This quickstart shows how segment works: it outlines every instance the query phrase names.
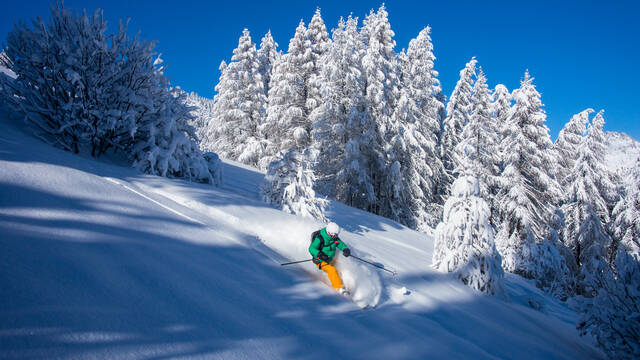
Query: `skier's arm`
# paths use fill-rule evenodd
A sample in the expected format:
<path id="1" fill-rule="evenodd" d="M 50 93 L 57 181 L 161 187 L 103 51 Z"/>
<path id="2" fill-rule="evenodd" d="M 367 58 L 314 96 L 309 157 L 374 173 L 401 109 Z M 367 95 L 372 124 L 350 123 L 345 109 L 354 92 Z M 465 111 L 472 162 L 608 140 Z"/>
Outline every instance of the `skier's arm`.
<path id="1" fill-rule="evenodd" d="M 349 247 L 340 239 L 338 237 L 336 240 L 338 241 L 337 248 L 342 251 L 343 251 Z"/>

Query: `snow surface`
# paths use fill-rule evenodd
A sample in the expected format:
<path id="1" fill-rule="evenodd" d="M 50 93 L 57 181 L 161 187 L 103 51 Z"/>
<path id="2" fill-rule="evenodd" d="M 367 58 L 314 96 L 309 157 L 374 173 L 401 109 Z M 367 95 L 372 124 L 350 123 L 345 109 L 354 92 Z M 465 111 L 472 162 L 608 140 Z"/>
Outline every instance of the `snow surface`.
<path id="1" fill-rule="evenodd" d="M 605 164 L 609 170 L 624 177 L 629 171 L 629 170 L 635 166 L 636 162 L 640 156 L 640 143 L 627 134 L 617 132 L 609 131 L 605 133 L 607 151 L 605 157 Z"/>
<path id="2" fill-rule="evenodd" d="M 338 358 L 483 359 L 510 358 L 581 359 L 604 358 L 603 354 L 578 335 L 574 326 L 576 315 L 565 306 L 542 295 L 530 282 L 511 274 L 505 278 L 509 302 L 478 293 L 458 282 L 453 276 L 437 273 L 430 268 L 434 239 L 382 218 L 331 201 L 326 216 L 344 227 L 341 236 L 355 255 L 399 272 L 396 277 L 350 258 L 338 257 L 337 266 L 354 297 L 354 303 L 338 295 L 319 280 L 325 275 L 308 263 L 283 267 L 280 262 L 306 259 L 310 233 L 323 224 L 277 211 L 258 200 L 258 186 L 265 174 L 232 162 L 224 163 L 225 185 L 221 188 L 141 174 L 136 170 L 74 155 L 45 145 L 6 120 L 0 120 L 0 353 L 2 359 L 35 358 L 59 359 L 92 358 L 221 358 L 225 359 Z"/>

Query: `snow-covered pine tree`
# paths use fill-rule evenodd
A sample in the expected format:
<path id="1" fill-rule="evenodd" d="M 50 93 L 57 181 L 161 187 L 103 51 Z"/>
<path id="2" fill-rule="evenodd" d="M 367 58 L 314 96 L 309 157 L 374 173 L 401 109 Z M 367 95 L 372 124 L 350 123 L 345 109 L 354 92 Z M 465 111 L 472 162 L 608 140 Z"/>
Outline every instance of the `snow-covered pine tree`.
<path id="1" fill-rule="evenodd" d="M 302 153 L 292 149 L 285 153 L 280 153 L 280 159 L 275 161 L 270 164 L 264 181 L 261 185 L 261 195 L 264 201 L 274 205 L 288 213 L 314 218 L 326 222 L 324 215 L 324 208 L 327 203 L 326 199 L 317 198 L 313 189 L 314 175 L 310 165 L 313 161 L 310 158 L 311 155 L 309 151 Z"/>
<path id="2" fill-rule="evenodd" d="M 527 71 L 519 89 L 515 91 L 512 98 L 516 101 L 509 114 L 507 135 L 501 146 L 505 154 L 504 167 L 501 176 L 504 180 L 497 198 L 501 216 L 501 225 L 496 238 L 496 246 L 503 258 L 503 267 L 507 271 L 537 280 L 538 286 L 549 291 L 560 288 L 564 294 L 568 284 L 563 283 L 570 280 L 566 261 L 561 254 L 562 244 L 557 241 L 554 232 L 549 226 L 556 213 L 556 206 L 561 195 L 560 187 L 554 177 L 555 160 L 548 128 L 544 124 L 546 116 L 542 108 L 540 97 Z"/>
<path id="3" fill-rule="evenodd" d="M 357 28 L 358 24 L 357 18 L 349 17 L 346 22 L 341 18 L 337 28 L 333 30 L 333 41 L 329 51 L 322 57 L 321 78 L 322 104 L 311 114 L 314 130 L 314 148 L 318 155 L 314 171 L 318 180 L 317 188 L 325 195 L 354 207 L 365 209 L 376 202 L 369 176 L 369 160 L 365 155 L 373 140 L 373 126 L 365 110 L 363 72 L 361 63 L 364 52 L 364 45 Z"/>
<path id="4" fill-rule="evenodd" d="M 601 283 L 610 271 L 608 260 L 608 249 L 611 244 L 611 240 L 608 234 L 606 233 L 602 223 L 595 210 L 591 205 L 587 205 L 585 211 L 585 218 L 580 227 L 575 235 L 575 242 L 579 257 L 577 259 L 579 267 L 579 272 L 577 278 L 577 293 L 588 297 L 592 297 L 596 296 Z"/>
<path id="5" fill-rule="evenodd" d="M 495 122 L 501 130 L 501 133 L 504 133 L 505 125 L 506 127 L 509 112 L 512 102 L 512 98 L 511 94 L 505 85 L 501 84 L 495 85 L 492 95 L 492 102 L 490 108 L 490 110 Z"/>
<path id="6" fill-rule="evenodd" d="M 446 116 L 443 122 L 442 134 L 440 140 L 440 151 L 441 157 L 445 171 L 441 180 L 443 195 L 447 195 L 451 183 L 456 177 L 455 170 L 457 165 L 455 158 L 455 149 L 457 145 L 461 140 L 462 132 L 464 127 L 469 120 L 472 106 L 473 79 L 476 74 L 476 65 L 477 61 L 474 56 L 465 66 L 460 72 L 460 77 L 446 106 Z"/>
<path id="7" fill-rule="evenodd" d="M 401 191 L 392 208 L 396 220 L 415 229 L 424 230 L 435 225 L 440 218 L 440 199 L 437 195 L 438 181 L 443 172 L 443 166 L 439 156 L 438 141 L 441 121 L 440 115 L 444 106 L 437 97 L 440 91 L 434 64 L 433 47 L 430 36 L 430 28 L 428 27 L 420 32 L 417 38 L 410 41 L 408 50 L 402 61 L 402 77 L 399 100 L 394 113 L 394 121 L 400 128 L 393 143 L 394 151 L 401 166 Z"/>
<path id="8" fill-rule="evenodd" d="M 185 101 L 187 105 L 193 108 L 192 112 L 193 120 L 190 124 L 195 130 L 195 135 L 201 144 L 206 136 L 207 125 L 214 119 L 214 103 L 212 99 L 205 98 L 200 96 L 196 92 L 192 92 L 188 94 L 187 93 Z"/>
<path id="9" fill-rule="evenodd" d="M 305 110 L 307 115 L 310 115 L 316 108 L 322 104 L 320 89 L 322 84 L 320 72 L 322 66 L 327 64 L 321 62 L 324 55 L 329 51 L 331 44 L 331 40 L 321 15 L 320 8 L 317 8 L 305 34 L 310 46 L 307 48 L 309 60 L 305 65 L 306 69 L 306 95 Z"/>
<path id="10" fill-rule="evenodd" d="M 479 181 L 475 177 L 462 173 L 452 186 L 451 193 L 444 206 L 443 220 L 437 227 L 434 236 L 435 240 L 432 266 L 436 269 L 443 272 L 454 272 L 463 283 L 479 291 L 498 296 L 506 297 L 503 278 L 504 274 L 501 264 L 501 258 L 494 245 L 494 230 L 489 221 L 490 211 L 488 204 L 481 198 Z M 473 169 L 473 165 L 468 164 L 468 170 Z"/>
<path id="11" fill-rule="evenodd" d="M 393 118 L 399 92 L 399 70 L 396 61 L 394 33 L 391 29 L 385 7 L 382 5 L 375 14 L 372 10 L 365 20 L 362 32 L 366 48 L 363 60 L 364 77 L 366 82 L 365 93 L 366 106 L 368 114 L 375 123 L 375 137 L 371 147 L 368 151 L 368 155 L 371 159 L 370 176 L 376 197 L 378 202 L 368 210 L 374 213 L 387 217 L 393 217 L 392 204 L 398 196 L 400 189 L 399 184 L 401 165 L 396 158 L 390 144 L 392 140 L 400 130 Z"/>
<path id="12" fill-rule="evenodd" d="M 269 146 L 266 151 L 266 155 L 261 161 L 261 167 L 265 166 L 275 159 L 280 151 L 287 151 L 291 149 L 302 151 L 308 148 L 311 142 L 310 134 L 311 123 L 306 110 L 306 85 L 310 59 L 309 42 L 305 39 L 306 27 L 301 19 L 294 36 L 289 43 L 288 53 L 281 56 L 274 68 L 270 85 L 269 96 L 269 103 L 267 109 L 267 120 L 263 127 L 263 132 L 269 141 Z"/>
<path id="13" fill-rule="evenodd" d="M 2 86 L 5 97 L 14 111 L 24 114 L 25 119 L 45 140 L 77 153 L 83 148 L 89 147 L 92 155 L 97 157 L 109 150 L 122 151 L 139 168 L 147 172 L 164 176 L 182 177 L 203 182 L 216 183 L 221 180 L 215 156 L 209 163 L 195 144 L 193 130 L 189 125 L 192 109 L 184 104 L 184 93 L 177 89 L 171 89 L 163 71 L 162 61 L 154 51 L 154 42 L 141 41 L 138 36 L 131 38 L 126 34 L 127 26 L 120 22 L 117 34 L 106 34 L 106 24 L 101 10 L 96 10 L 93 16 L 74 14 L 59 2 L 52 10 L 51 18 L 47 24 L 39 18 L 32 29 L 20 22 L 8 36 L 7 55 L 18 78 Z"/>
<path id="14" fill-rule="evenodd" d="M 251 38 L 248 30 L 244 29 L 230 63 L 221 65 L 221 73 L 220 80 L 216 88 L 217 93 L 214 99 L 214 118 L 208 126 L 206 140 L 203 144 L 204 149 L 218 152 L 221 156 L 255 166 L 263 155 L 265 144 L 259 129 L 264 116 L 267 99 L 264 93 L 262 77 L 260 73 L 256 47 Z"/>
<path id="15" fill-rule="evenodd" d="M 268 96 L 271 78 L 275 64 L 281 55 L 277 49 L 278 45 L 273 38 L 270 29 L 264 36 L 261 41 L 260 47 L 257 51 L 258 69 L 263 81 L 263 89 L 265 96 Z"/>
<path id="16" fill-rule="evenodd" d="M 563 189 L 566 189 L 570 186 L 568 177 L 574 167 L 579 155 L 578 149 L 586 133 L 587 125 L 589 121 L 589 115 L 595 111 L 589 108 L 573 116 L 564 126 L 554 144 L 554 148 L 557 154 L 558 160 L 558 180 Z"/>
<path id="17" fill-rule="evenodd" d="M 173 89 L 170 97 L 152 94 L 158 92 L 158 88 L 149 88 L 149 98 L 154 98 L 153 109 L 154 116 L 149 118 L 145 121 L 138 122 L 136 131 L 137 137 L 131 141 L 129 158 L 132 158 L 134 166 L 144 172 L 156 175 L 183 178 L 218 185 L 222 185 L 222 174 L 218 156 L 214 153 L 202 154 L 196 143 L 196 138 L 193 127 L 188 124 L 193 118 L 191 112 L 194 109 L 186 105 L 186 94 L 178 89 Z M 139 91 L 138 95 L 142 95 Z"/>
<path id="18" fill-rule="evenodd" d="M 504 138 L 508 134 L 506 133 L 507 127 L 507 122 L 512 101 L 512 96 L 504 84 L 497 84 L 492 93 L 492 101 L 490 107 L 491 116 L 495 125 L 499 132 L 498 145 L 501 144 Z M 501 147 L 499 145 L 496 151 L 498 151 L 497 157 L 501 160 L 499 166 L 501 172 L 503 168 L 502 163 L 503 156 Z M 494 218 L 497 214 L 493 214 Z"/>
<path id="19" fill-rule="evenodd" d="M 487 80 L 481 68 L 480 68 L 473 88 L 470 111 L 467 122 L 463 128 L 459 143 L 454 150 L 455 161 L 458 166 L 453 173 L 465 170 L 460 168 L 462 163 L 457 159 L 469 158 L 474 168 L 473 173 L 478 179 L 481 186 L 481 195 L 490 205 L 496 203 L 493 199 L 498 185 L 499 168 L 498 147 L 499 131 L 490 112 L 491 95 L 487 84 Z M 492 208 L 492 213 L 496 212 Z"/>
<path id="20" fill-rule="evenodd" d="M 604 260 L 606 265 L 610 256 L 600 255 L 601 250 L 607 254 L 611 241 L 603 227 L 610 222 L 609 198 L 613 197 L 615 193 L 615 186 L 611 183 L 609 173 L 604 165 L 605 141 L 603 132 L 604 120 L 600 112 L 593 120 L 588 129 L 586 136 L 581 136 L 577 148 L 573 149 L 578 155 L 565 179 L 567 185 L 566 195 L 562 209 L 565 214 L 565 228 L 563 232 L 565 245 L 572 251 L 576 263 L 581 269 L 581 278 L 589 278 L 591 270 L 600 269 L 600 265 L 590 264 Z M 569 148 L 569 142 L 564 142 L 563 150 Z M 580 288 L 590 287 L 585 283 L 579 284 Z M 582 115 L 588 118 L 588 111 L 584 111 Z M 591 248 L 588 253 L 583 253 L 587 248 Z M 585 268 L 585 262 L 589 262 L 589 266 Z M 582 119 L 573 118 L 580 123 Z"/>

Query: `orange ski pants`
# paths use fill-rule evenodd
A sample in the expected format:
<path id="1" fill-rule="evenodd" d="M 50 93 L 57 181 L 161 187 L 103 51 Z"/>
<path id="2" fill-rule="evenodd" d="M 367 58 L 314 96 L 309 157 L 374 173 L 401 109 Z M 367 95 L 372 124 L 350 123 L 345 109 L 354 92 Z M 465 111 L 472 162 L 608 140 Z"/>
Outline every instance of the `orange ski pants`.
<path id="1" fill-rule="evenodd" d="M 337 290 L 343 287 L 344 286 L 342 281 L 338 273 L 337 269 L 333 266 L 326 262 L 322 262 L 322 263 L 318 265 L 318 268 L 324 271 L 328 274 L 328 276 L 333 288 Z"/>

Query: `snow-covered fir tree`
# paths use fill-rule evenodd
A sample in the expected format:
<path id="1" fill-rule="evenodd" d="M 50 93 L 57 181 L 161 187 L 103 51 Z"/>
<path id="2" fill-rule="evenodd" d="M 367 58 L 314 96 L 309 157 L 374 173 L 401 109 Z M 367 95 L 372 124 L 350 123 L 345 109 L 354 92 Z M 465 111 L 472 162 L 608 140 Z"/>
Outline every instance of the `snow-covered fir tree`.
<path id="1" fill-rule="evenodd" d="M 268 96 L 271 78 L 275 64 L 281 55 L 277 49 L 278 45 L 273 38 L 270 29 L 261 40 L 260 47 L 257 51 L 258 69 L 263 81 L 263 90 L 266 96 Z M 266 118 L 266 111 L 264 115 Z M 266 119 L 261 122 L 262 124 Z"/>
<path id="2" fill-rule="evenodd" d="M 292 149 L 285 153 L 280 153 L 281 158 L 271 163 L 268 168 L 264 183 L 261 186 L 261 195 L 264 201 L 274 205 L 286 212 L 325 221 L 324 212 L 324 208 L 327 204 L 327 200 L 316 197 L 313 185 L 315 177 L 309 165 L 313 162 L 309 158 L 311 155 L 309 151 L 302 153 Z"/>
<path id="3" fill-rule="evenodd" d="M 460 77 L 446 106 L 446 116 L 443 122 L 443 127 L 440 142 L 440 151 L 441 157 L 445 171 L 441 180 L 442 184 L 441 189 L 445 194 L 449 192 L 449 187 L 456 175 L 454 171 L 457 165 L 455 158 L 455 148 L 461 140 L 463 128 L 467 124 L 471 112 L 473 87 L 477 61 L 473 57 L 460 72 Z"/>
<path id="4" fill-rule="evenodd" d="M 495 87 L 491 95 L 492 99 L 490 106 L 490 113 L 498 133 L 497 146 L 496 150 L 497 154 L 496 156 L 500 159 L 499 166 L 501 172 L 503 168 L 502 160 L 504 156 L 502 152 L 502 148 L 499 146 L 507 134 L 506 130 L 508 129 L 507 122 L 509 116 L 509 112 L 512 104 L 512 98 L 511 94 L 505 85 L 501 84 L 495 85 Z M 495 219 L 498 214 L 492 214 Z"/>
<path id="5" fill-rule="evenodd" d="M 192 92 L 186 95 L 185 103 L 193 109 L 191 113 L 193 119 L 190 124 L 195 130 L 195 134 L 200 144 L 206 136 L 207 124 L 214 120 L 214 103 L 212 99 L 207 98 L 200 96 L 194 92 Z"/>
<path id="6" fill-rule="evenodd" d="M 263 126 L 264 132 L 270 142 L 266 152 L 266 158 L 262 160 L 261 167 L 265 166 L 274 159 L 279 152 L 294 149 L 301 151 L 309 147 L 311 140 L 310 135 L 311 123 L 306 110 L 306 86 L 310 59 L 309 42 L 305 40 L 306 28 L 302 19 L 297 28 L 294 36 L 289 43 L 288 53 L 281 56 L 277 62 L 272 75 L 269 93 L 269 103 L 267 109 L 267 120 Z"/>
<path id="7" fill-rule="evenodd" d="M 320 71 L 322 65 L 321 61 L 324 55 L 328 52 L 331 45 L 331 40 L 321 15 L 321 11 L 318 7 L 306 31 L 306 38 L 309 43 L 309 47 L 307 48 L 309 60 L 305 65 L 306 93 L 306 100 L 305 107 L 307 116 L 313 112 L 317 107 L 321 105 L 321 95 L 320 90 L 322 83 Z"/>
<path id="8" fill-rule="evenodd" d="M 363 60 L 364 77 L 366 82 L 365 97 L 367 112 L 375 124 L 375 138 L 368 152 L 372 166 L 369 170 L 377 201 L 369 210 L 377 214 L 388 217 L 393 217 L 392 205 L 398 199 L 401 188 L 399 180 L 401 176 L 401 165 L 396 158 L 390 143 L 400 130 L 393 120 L 393 114 L 398 101 L 399 87 L 399 69 L 396 61 L 394 33 L 391 29 L 385 8 L 383 4 L 376 12 L 371 11 L 364 21 L 362 32 L 366 48 Z"/>
<path id="9" fill-rule="evenodd" d="M 311 116 L 314 128 L 314 148 L 318 155 L 314 170 L 318 180 L 318 189 L 325 195 L 354 207 L 366 209 L 376 201 L 369 175 L 370 161 L 366 154 L 373 141 L 373 127 L 365 109 L 363 72 L 361 63 L 364 55 L 364 45 L 357 28 L 358 24 L 357 18 L 349 17 L 346 22 L 341 18 L 337 28 L 333 30 L 333 40 L 330 50 L 322 57 L 321 78 L 322 105 L 315 109 Z"/>
<path id="10" fill-rule="evenodd" d="M 443 220 L 437 227 L 434 236 L 435 240 L 433 258 L 433 268 L 443 272 L 454 272 L 463 283 L 477 290 L 490 294 L 505 297 L 504 283 L 503 279 L 504 275 L 501 265 L 501 258 L 494 245 L 494 230 L 489 221 L 490 211 L 488 204 L 481 197 L 480 185 L 477 178 L 463 173 L 453 184 L 450 196 L 444 205 Z M 469 170 L 473 171 L 473 166 L 469 165 Z"/>
<path id="11" fill-rule="evenodd" d="M 135 166 L 146 172 L 166 176 L 182 177 L 203 182 L 216 183 L 220 181 L 217 158 L 212 156 L 212 163 L 207 161 L 196 145 L 193 130 L 189 125 L 192 109 L 185 104 L 184 93 L 176 88 L 171 90 L 168 79 L 164 75 L 162 61 L 154 52 L 154 43 L 127 36 L 127 26 L 121 22 L 116 34 L 107 34 L 102 11 L 98 10 L 91 16 L 74 14 L 60 3 L 54 7 L 48 24 L 40 18 L 33 22 L 33 29 L 19 22 L 7 38 L 7 55 L 18 78 L 2 85 L 5 98 L 14 111 L 23 114 L 26 121 L 45 140 L 70 151 L 79 152 L 86 147 L 96 158 L 109 150 L 124 152 Z"/>
<path id="12" fill-rule="evenodd" d="M 566 293 L 568 286 L 565 282 L 570 280 L 569 271 L 561 251 L 561 244 L 550 225 L 556 213 L 556 207 L 561 196 L 560 187 L 554 177 L 555 160 L 548 128 L 544 124 L 546 117 L 539 95 L 527 71 L 519 89 L 514 91 L 513 98 L 515 102 L 509 114 L 507 135 L 501 145 L 504 152 L 504 169 L 501 175 L 503 181 L 497 198 L 501 217 L 500 228 L 496 237 L 496 245 L 503 258 L 503 266 L 505 270 L 536 280 L 541 288 Z"/>
<path id="13" fill-rule="evenodd" d="M 218 157 L 215 153 L 202 154 L 196 143 L 194 129 L 188 124 L 192 119 L 191 108 L 185 104 L 186 94 L 178 89 L 173 89 L 170 97 L 148 95 L 152 98 L 156 98 L 153 104 L 155 108 L 153 112 L 155 116 L 143 122 L 139 122 L 136 130 L 137 138 L 131 142 L 130 153 L 134 166 L 144 172 L 156 175 L 183 178 L 220 185 L 222 184 L 222 172 Z M 149 88 L 149 92 L 158 92 L 158 88 Z"/>
<path id="14" fill-rule="evenodd" d="M 507 125 L 508 114 L 512 104 L 512 98 L 511 94 L 505 85 L 501 84 L 497 84 L 492 93 L 492 102 L 490 108 L 491 114 L 502 133 L 504 133 L 505 126 Z"/>
<path id="15" fill-rule="evenodd" d="M 585 218 L 582 222 L 578 231 L 575 235 L 575 246 L 578 251 L 578 258 L 579 272 L 577 278 L 577 293 L 589 297 L 593 297 L 597 295 L 600 285 L 605 277 L 609 274 L 610 270 L 608 262 L 608 249 L 611 244 L 611 240 L 595 210 L 591 205 L 587 205 L 585 211 Z"/>
<path id="16" fill-rule="evenodd" d="M 588 129 L 586 136 L 580 136 L 580 141 L 573 150 L 578 156 L 565 179 L 567 186 L 565 201 L 562 207 L 565 217 L 564 242 L 572 252 L 576 263 L 581 268 L 580 277 L 584 280 L 578 285 L 583 289 L 592 287 L 587 282 L 591 276 L 596 276 L 593 271 L 599 272 L 608 265 L 608 258 L 607 253 L 610 246 L 611 240 L 605 230 L 605 226 L 610 220 L 610 211 L 607 199 L 612 197 L 616 190 L 610 180 L 610 176 L 604 164 L 605 145 L 603 132 L 604 120 L 600 112 L 593 120 Z M 563 150 L 570 148 L 569 142 L 565 133 Z M 574 117 L 577 122 L 576 127 L 581 127 L 582 119 Z M 588 116 L 589 111 L 585 111 L 582 116 Z"/>
<path id="17" fill-rule="evenodd" d="M 558 159 L 558 180 L 563 189 L 569 187 L 568 181 L 568 177 L 574 167 L 579 155 L 578 149 L 586 133 L 587 125 L 589 119 L 589 115 L 595 111 L 592 109 L 587 109 L 574 115 L 565 125 L 559 134 L 554 146 Z"/>
<path id="18" fill-rule="evenodd" d="M 256 47 L 251 38 L 248 30 L 244 29 L 230 63 L 222 66 L 220 80 L 216 88 L 217 93 L 214 99 L 214 119 L 209 123 L 205 140 L 202 145 L 205 150 L 216 151 L 223 157 L 239 161 L 246 164 L 256 166 L 263 155 L 265 145 L 264 138 L 259 130 L 264 115 L 267 99 L 264 93 L 262 77 L 260 73 Z"/>
<path id="19" fill-rule="evenodd" d="M 463 128 L 459 142 L 454 151 L 457 167 L 454 173 L 458 173 L 461 163 L 459 159 L 469 158 L 474 168 L 474 174 L 479 180 L 481 187 L 481 195 L 490 204 L 494 203 L 493 199 L 498 185 L 499 167 L 498 149 L 499 131 L 490 112 L 491 96 L 484 73 L 480 68 L 473 90 L 471 98 L 471 107 L 467 122 Z"/>
<path id="20" fill-rule="evenodd" d="M 392 205 L 395 219 L 404 224 L 415 229 L 424 230 L 436 224 L 440 217 L 440 199 L 437 193 L 438 182 L 443 172 L 443 166 L 439 155 L 438 142 L 441 120 L 440 115 L 444 106 L 436 96 L 441 92 L 434 65 L 433 47 L 430 36 L 430 28 L 427 27 L 420 32 L 417 38 L 410 41 L 408 50 L 402 61 L 402 79 L 398 104 L 395 110 L 393 119 L 399 129 L 393 142 L 394 151 L 401 167 L 401 190 L 398 197 Z"/>

